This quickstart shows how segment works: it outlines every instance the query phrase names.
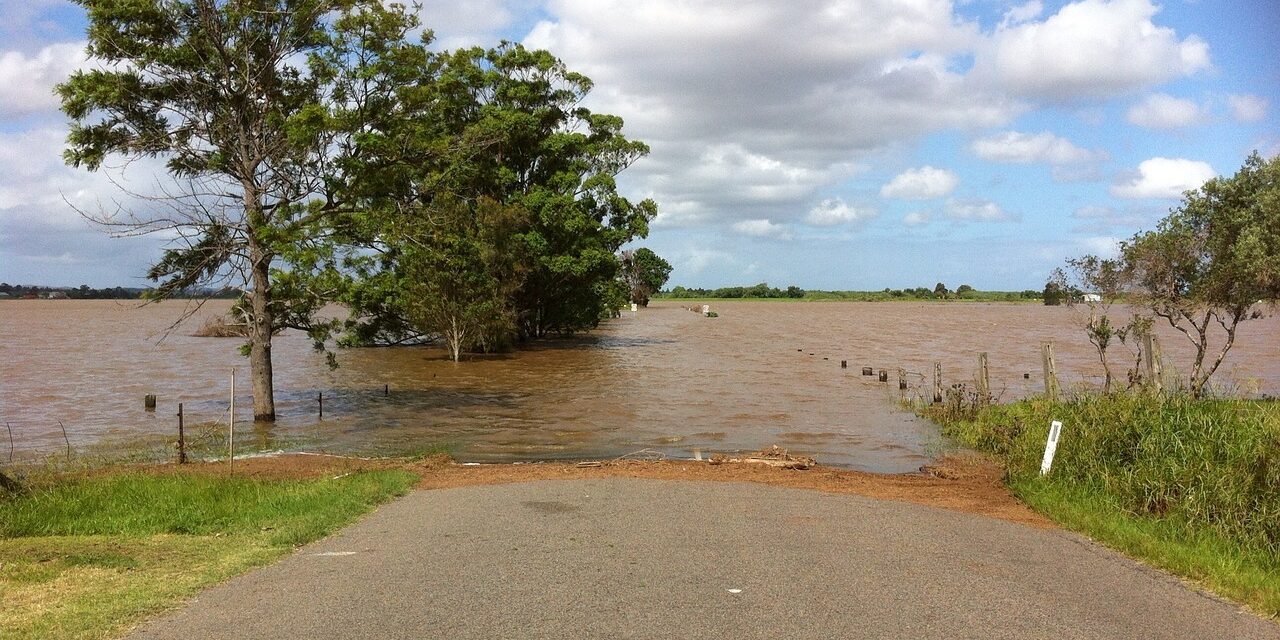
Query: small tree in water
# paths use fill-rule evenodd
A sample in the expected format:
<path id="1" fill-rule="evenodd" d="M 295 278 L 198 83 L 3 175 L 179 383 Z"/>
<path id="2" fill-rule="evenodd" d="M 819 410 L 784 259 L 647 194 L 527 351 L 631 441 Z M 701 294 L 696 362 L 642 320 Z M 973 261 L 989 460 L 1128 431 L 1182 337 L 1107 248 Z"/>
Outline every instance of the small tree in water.
<path id="1" fill-rule="evenodd" d="M 1116 289 L 1185 336 L 1196 351 L 1187 383 L 1193 397 L 1203 397 L 1207 384 L 1235 343 L 1239 323 L 1262 316 L 1264 303 L 1273 307 L 1280 296 L 1280 157 L 1264 160 L 1255 153 L 1233 177 L 1212 179 L 1198 189 L 1186 192 L 1182 203 L 1158 223 L 1156 230 L 1139 233 L 1121 245 L 1121 257 L 1113 263 L 1089 255 L 1068 264 L 1090 286 Z M 1095 318 L 1086 329 L 1102 354 L 1114 328 Z M 1130 332 L 1150 331 L 1150 324 L 1135 318 L 1126 329 Z M 1214 327 L 1220 328 L 1221 346 L 1213 350 Z M 1049 283 L 1061 291 L 1067 288 L 1061 283 Z"/>
<path id="2" fill-rule="evenodd" d="M 1136 323 L 1141 323 L 1140 316 L 1135 316 L 1127 325 L 1117 326 L 1110 318 L 1110 307 L 1122 297 L 1127 280 L 1123 264 L 1116 259 L 1103 259 L 1091 255 L 1068 260 L 1066 270 L 1056 269 L 1050 284 L 1059 292 L 1083 291 L 1081 296 L 1066 295 L 1067 304 L 1071 306 L 1082 304 L 1088 308 L 1089 316 L 1084 325 L 1086 335 L 1096 351 L 1104 371 L 1104 393 L 1111 393 L 1113 384 L 1113 374 L 1108 356 L 1108 350 L 1116 338 L 1124 343 Z"/>

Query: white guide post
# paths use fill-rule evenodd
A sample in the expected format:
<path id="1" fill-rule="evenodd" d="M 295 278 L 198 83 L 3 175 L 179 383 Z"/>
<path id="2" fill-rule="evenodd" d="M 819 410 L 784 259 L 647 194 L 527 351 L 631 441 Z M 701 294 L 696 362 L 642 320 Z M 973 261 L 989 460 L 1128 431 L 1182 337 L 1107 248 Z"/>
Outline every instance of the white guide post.
<path id="1" fill-rule="evenodd" d="M 232 367 L 230 380 L 231 384 L 231 389 L 228 432 L 228 460 L 229 470 L 232 466 L 234 457 L 234 443 L 235 399 L 236 384 L 235 373 L 235 369 Z"/>
<path id="2" fill-rule="evenodd" d="M 1041 475 L 1048 475 L 1055 455 L 1062 425 L 1061 421 L 1052 421 L 1041 466 Z"/>

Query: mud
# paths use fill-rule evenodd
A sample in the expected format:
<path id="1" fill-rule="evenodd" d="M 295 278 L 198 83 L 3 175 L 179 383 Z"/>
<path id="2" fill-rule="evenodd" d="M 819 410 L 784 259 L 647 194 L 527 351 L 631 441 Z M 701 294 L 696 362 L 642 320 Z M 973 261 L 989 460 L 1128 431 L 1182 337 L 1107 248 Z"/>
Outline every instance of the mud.
<path id="1" fill-rule="evenodd" d="M 908 474 L 881 474 L 819 466 L 802 471 L 744 463 L 713 464 L 701 460 L 602 460 L 598 466 L 584 466 L 580 463 L 558 462 L 508 464 L 459 464 L 440 454 L 419 460 L 389 459 L 365 459 L 325 455 L 291 454 L 234 461 L 230 471 L 225 462 L 140 467 L 148 472 L 225 475 L 230 472 L 238 476 L 265 479 L 303 479 L 330 478 L 364 469 L 404 469 L 419 475 L 418 490 L 434 490 L 480 485 L 497 485 L 543 480 L 565 480 L 599 478 L 632 478 L 711 482 L 747 482 L 836 494 L 849 494 L 911 503 L 994 518 L 1040 528 L 1053 528 L 1053 524 L 1018 501 L 1003 484 L 1003 468 L 981 455 L 969 454 L 946 457 L 928 466 L 924 472 Z M 112 467 L 102 473 L 115 473 L 122 467 Z"/>

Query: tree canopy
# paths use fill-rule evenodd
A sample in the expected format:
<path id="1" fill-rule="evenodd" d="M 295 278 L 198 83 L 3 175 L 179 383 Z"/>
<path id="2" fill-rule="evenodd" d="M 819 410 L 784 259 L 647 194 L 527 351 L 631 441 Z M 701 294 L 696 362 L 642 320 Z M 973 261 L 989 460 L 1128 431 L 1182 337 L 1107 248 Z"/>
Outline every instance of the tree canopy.
<path id="1" fill-rule="evenodd" d="M 234 284 L 245 292 L 255 418 L 275 419 L 270 338 L 284 319 L 303 319 L 323 301 L 296 289 L 287 294 L 274 284 L 278 257 L 311 236 L 320 208 L 312 205 L 323 192 L 327 141 L 321 128 L 311 125 L 326 99 L 325 78 L 309 73 L 298 61 L 323 53 L 333 37 L 332 15 L 386 12 L 375 0 L 76 0 L 88 13 L 87 53 L 100 64 L 75 73 L 58 88 L 64 112 L 72 119 L 64 158 L 71 165 L 97 171 L 114 156 L 129 161 L 144 158 L 162 159 L 173 184 L 160 198 L 149 198 L 154 210 L 97 214 L 96 221 L 124 236 L 166 231 L 177 238 L 146 274 L 158 284 L 154 297 L 161 299 L 198 286 Z"/>
<path id="2" fill-rule="evenodd" d="M 623 303 L 620 248 L 646 234 L 657 204 L 626 199 L 617 189 L 616 175 L 649 152 L 647 145 L 624 137 L 620 117 L 592 112 L 581 104 L 594 85 L 550 54 L 512 43 L 440 53 L 408 7 L 371 0 L 77 0 L 88 12 L 88 52 L 100 65 L 76 73 L 59 88 L 63 109 L 72 120 L 65 156 L 68 164 L 96 171 L 111 159 L 160 158 L 174 185 L 139 208 L 90 216 L 122 236 L 163 231 L 177 238 L 146 274 L 157 283 L 155 300 L 199 289 L 239 288 L 243 299 L 234 307 L 247 323 L 255 418 L 271 421 L 275 417 L 270 340 L 282 327 L 304 328 L 320 345 L 341 331 L 340 345 L 443 339 L 455 360 L 463 350 L 493 350 L 519 339 L 588 329 Z M 316 311 L 329 302 L 343 303 L 352 313 L 344 322 L 316 321 Z"/>
<path id="3" fill-rule="evenodd" d="M 633 251 L 623 251 L 622 256 L 622 277 L 628 288 L 630 301 L 641 306 L 647 306 L 651 296 L 662 289 L 668 279 L 673 266 L 650 249 L 642 247 Z"/>
<path id="4" fill-rule="evenodd" d="M 1089 255 L 1069 263 L 1084 278 L 1080 283 L 1104 300 L 1122 298 L 1137 304 L 1184 336 L 1196 350 L 1187 380 L 1188 390 L 1197 398 L 1205 393 L 1207 384 L 1235 342 L 1239 323 L 1260 317 L 1267 307 L 1273 309 L 1280 294 L 1280 157 L 1265 159 L 1253 152 L 1234 176 L 1213 178 L 1197 189 L 1186 192 L 1181 203 L 1152 230 L 1140 232 L 1121 244 L 1119 259 L 1106 261 Z M 1220 340 L 1215 350 L 1210 343 Z"/>

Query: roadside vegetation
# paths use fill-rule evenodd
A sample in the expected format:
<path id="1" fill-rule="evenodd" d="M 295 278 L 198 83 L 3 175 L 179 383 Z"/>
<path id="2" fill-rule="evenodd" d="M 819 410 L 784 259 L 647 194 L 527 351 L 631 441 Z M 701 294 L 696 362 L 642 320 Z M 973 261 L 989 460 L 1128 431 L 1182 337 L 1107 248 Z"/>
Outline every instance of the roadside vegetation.
<path id="1" fill-rule="evenodd" d="M 924 411 L 943 425 L 944 433 L 967 446 L 993 454 L 1006 465 L 1008 486 L 1027 504 L 1061 524 L 1154 565 L 1190 579 L 1269 616 L 1280 616 L 1280 405 L 1272 401 L 1198 400 L 1185 396 L 1169 398 L 1129 393 L 1106 395 L 1084 395 L 1057 403 L 1040 397 L 1005 405 L 983 406 L 975 404 L 957 412 L 955 405 L 936 405 Z M 1050 474 L 1042 477 L 1039 469 L 1052 420 L 1064 425 Z"/>
<path id="2" fill-rule="evenodd" d="M 1006 465 L 1008 485 L 1029 505 L 1053 519 L 1152 564 L 1201 583 L 1268 616 L 1280 616 L 1280 404 L 1273 399 L 1224 398 L 1210 381 L 1235 343 L 1239 325 L 1273 312 L 1280 295 L 1280 158 L 1265 160 L 1253 153 L 1235 176 L 1215 178 L 1192 192 L 1155 227 L 1122 243 L 1115 259 L 1086 256 L 1068 261 L 1048 285 L 1068 303 L 1088 309 L 1080 325 L 1096 351 L 1105 379 L 1102 389 L 1061 399 L 1045 397 L 992 406 L 984 395 L 954 386 L 944 402 L 921 409 L 960 443 L 993 454 Z M 1182 378 L 1168 375 L 1152 327 L 1166 324 L 1196 348 Z M 1041 476 L 1041 462 L 1052 420 L 1063 425 L 1050 473 Z M 1134 306 L 1129 319 L 1114 323 L 1108 314 L 1111 303 L 1122 299 Z M 1132 364 L 1122 377 L 1112 372 L 1121 363 Z M 1123 359 L 1114 357 L 1119 344 Z"/>
<path id="3" fill-rule="evenodd" d="M 417 477 L 404 470 L 356 471 L 346 475 L 309 480 L 267 480 L 224 475 L 220 472 L 154 473 L 114 470 L 74 477 L 24 478 L 9 491 L 0 489 L 0 628 L 5 638 L 112 638 L 146 617 L 175 606 L 201 589 L 278 558 L 301 545 L 332 533 L 380 503 L 407 491 Z"/>

